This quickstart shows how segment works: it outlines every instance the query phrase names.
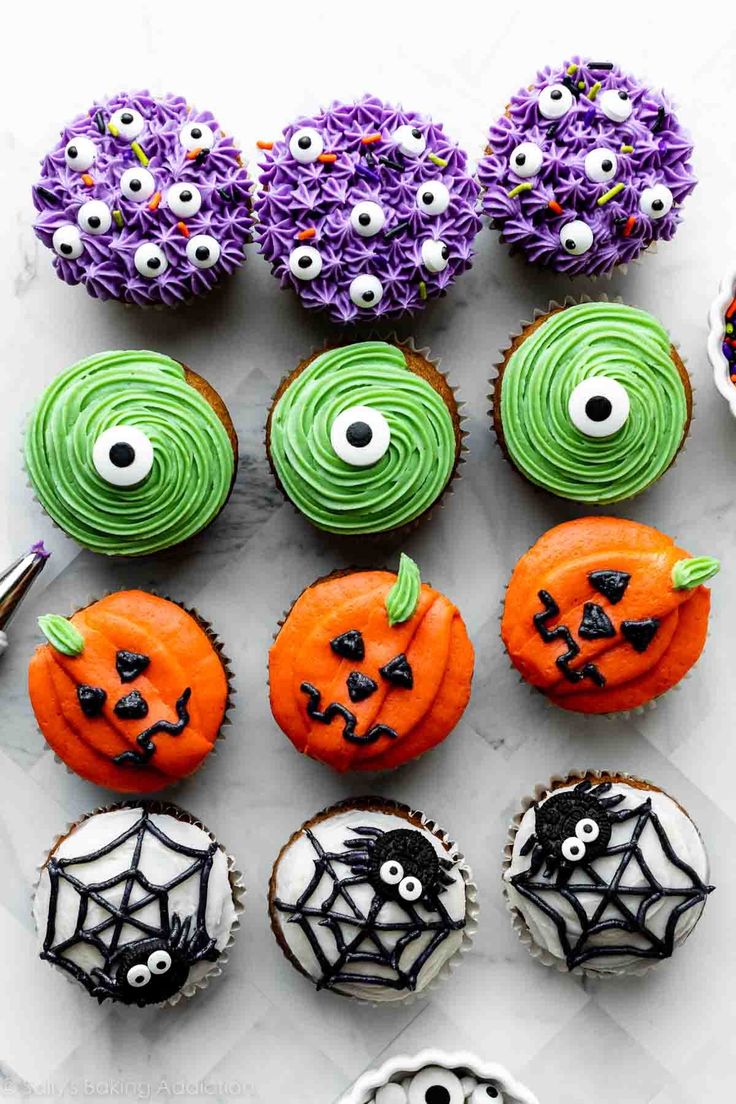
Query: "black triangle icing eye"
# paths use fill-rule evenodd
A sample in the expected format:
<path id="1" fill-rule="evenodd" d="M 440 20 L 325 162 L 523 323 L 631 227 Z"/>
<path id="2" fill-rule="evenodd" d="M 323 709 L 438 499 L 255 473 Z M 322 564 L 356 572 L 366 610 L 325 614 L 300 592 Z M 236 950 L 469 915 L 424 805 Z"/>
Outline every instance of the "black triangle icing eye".
<path id="1" fill-rule="evenodd" d="M 638 654 L 646 651 L 657 633 L 660 623 L 656 617 L 637 621 L 625 621 L 621 623 L 621 633 Z"/>
<path id="2" fill-rule="evenodd" d="M 77 696 L 80 707 L 83 713 L 88 717 L 96 717 L 102 712 L 107 696 L 106 692 L 103 688 L 82 684 L 77 687 Z"/>
<path id="3" fill-rule="evenodd" d="M 355 703 L 365 700 L 373 694 L 378 688 L 377 684 L 374 680 L 358 671 L 352 671 L 347 679 L 346 683 L 350 700 Z"/>
<path id="4" fill-rule="evenodd" d="M 594 589 L 608 599 L 612 605 L 618 604 L 624 596 L 631 577 L 629 573 L 613 570 L 599 570 L 589 574 L 588 579 Z"/>
<path id="5" fill-rule="evenodd" d="M 413 672 L 405 654 L 401 653 L 392 659 L 384 666 L 380 670 L 381 676 L 395 686 L 411 689 L 413 686 Z"/>
<path id="6" fill-rule="evenodd" d="M 148 712 L 148 704 L 138 690 L 133 690 L 118 700 L 114 707 L 115 714 L 122 719 L 140 719 L 146 716 Z"/>
<path id="7" fill-rule="evenodd" d="M 589 602 L 584 605 L 583 616 L 577 633 L 581 638 L 591 640 L 616 636 L 616 631 L 610 619 L 601 606 L 595 603 Z"/>
<path id="8" fill-rule="evenodd" d="M 121 682 L 126 683 L 134 680 L 146 669 L 150 662 L 150 658 L 143 654 L 122 650 L 116 652 L 116 659 L 115 663 L 117 672 L 120 678 Z"/>
<path id="9" fill-rule="evenodd" d="M 360 661 L 364 660 L 365 654 L 365 648 L 363 639 L 361 633 L 357 630 L 348 630 L 348 631 L 333 639 L 330 643 L 331 648 L 335 653 L 343 658 Z"/>

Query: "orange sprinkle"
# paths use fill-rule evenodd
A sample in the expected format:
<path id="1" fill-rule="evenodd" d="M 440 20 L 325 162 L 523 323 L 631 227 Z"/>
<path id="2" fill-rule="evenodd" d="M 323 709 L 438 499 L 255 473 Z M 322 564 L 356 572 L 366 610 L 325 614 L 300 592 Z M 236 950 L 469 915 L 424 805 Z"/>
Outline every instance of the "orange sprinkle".
<path id="1" fill-rule="evenodd" d="M 382 140 L 382 135 L 379 133 L 372 133 L 367 135 L 366 135 L 361 138 L 361 144 L 367 145 L 374 144 Z"/>
<path id="2" fill-rule="evenodd" d="M 179 221 L 177 224 L 177 228 L 184 237 L 189 237 L 190 233 L 189 229 L 183 221 Z"/>
<path id="3" fill-rule="evenodd" d="M 87 173 L 83 173 L 81 176 L 82 180 L 87 187 L 91 187 L 95 184 L 92 176 Z"/>
<path id="4" fill-rule="evenodd" d="M 314 227 L 308 228 L 298 232 L 296 236 L 297 240 L 301 241 L 310 239 L 316 237 L 316 231 Z"/>
<path id="5" fill-rule="evenodd" d="M 324 153 L 319 155 L 317 159 L 319 162 L 326 163 L 334 163 L 337 159 L 337 155 L 333 153 Z"/>
<path id="6" fill-rule="evenodd" d="M 161 193 L 158 191 L 154 193 L 154 194 L 148 204 L 149 210 L 154 211 L 157 209 L 161 201 Z"/>
<path id="7" fill-rule="evenodd" d="M 727 318 L 731 316 L 736 310 L 736 298 L 734 298 L 729 305 L 725 313 Z"/>
<path id="8" fill-rule="evenodd" d="M 258 149 L 265 150 L 269 150 L 273 149 L 274 143 L 271 141 L 264 141 L 260 140 L 256 143 Z"/>
<path id="9" fill-rule="evenodd" d="M 555 214 L 560 215 L 564 214 L 563 209 L 560 205 L 556 200 L 553 199 L 549 201 L 548 206 Z"/>
<path id="10" fill-rule="evenodd" d="M 730 377 L 731 381 L 735 383 L 736 383 L 736 374 L 734 374 L 732 373 Z"/>
<path id="11" fill-rule="evenodd" d="M 623 231 L 623 237 L 629 237 L 636 223 L 636 219 L 633 215 L 628 218 Z"/>
<path id="12" fill-rule="evenodd" d="M 202 152 L 202 147 L 197 147 L 186 152 L 186 159 L 195 160 Z"/>

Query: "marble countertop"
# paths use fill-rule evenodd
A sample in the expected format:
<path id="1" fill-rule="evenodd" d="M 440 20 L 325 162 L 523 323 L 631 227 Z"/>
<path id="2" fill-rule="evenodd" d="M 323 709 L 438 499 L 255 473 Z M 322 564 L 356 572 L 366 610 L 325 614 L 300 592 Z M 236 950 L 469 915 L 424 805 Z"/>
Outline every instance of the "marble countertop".
<path id="1" fill-rule="evenodd" d="M 132 1 L 74 13 L 48 2 L 19 6 L 6 18 L 0 175 L 2 195 L 0 294 L 5 417 L 0 442 L 0 564 L 42 537 L 55 554 L 13 626 L 0 670 L 0 953 L 5 999 L 0 1002 L 0 1096 L 57 1100 L 65 1096 L 242 1100 L 257 1104 L 333 1104 L 361 1072 L 392 1054 L 432 1045 L 471 1050 L 506 1065 L 550 1104 L 696 1104 L 725 1099 L 734 1088 L 736 835 L 733 650 L 736 425 L 711 381 L 705 350 L 707 307 L 733 257 L 733 22 L 725 2 L 689 8 L 687 26 L 659 6 L 524 3 L 477 15 L 475 5 L 373 3 L 360 8 L 340 4 L 218 5 L 216 18 L 189 0 L 155 5 Z M 541 64 L 577 51 L 609 56 L 671 88 L 696 139 L 700 181 L 676 240 L 611 282 L 575 283 L 527 269 L 483 230 L 475 265 L 445 300 L 396 328 L 439 356 L 466 404 L 469 451 L 461 480 L 441 511 L 402 545 L 464 612 L 478 655 L 472 704 L 452 737 L 426 758 L 372 784 L 376 791 L 419 806 L 452 832 L 474 868 L 481 891 L 481 925 L 473 953 L 443 988 L 406 1008 L 372 1010 L 314 990 L 283 959 L 268 928 L 264 894 L 272 861 L 288 834 L 319 807 L 366 789 L 367 779 L 340 778 L 297 756 L 271 720 L 266 689 L 266 654 L 278 617 L 305 584 L 337 566 L 371 563 L 377 552 L 367 543 L 342 545 L 312 529 L 276 494 L 263 453 L 263 425 L 269 399 L 282 375 L 334 331 L 282 292 L 252 248 L 245 269 L 221 290 L 187 310 L 145 312 L 97 302 L 54 278 L 50 258 L 33 236 L 29 189 L 39 160 L 63 122 L 96 96 L 126 86 L 178 91 L 217 111 L 249 152 L 297 112 L 369 90 L 433 113 L 474 155 L 505 97 Z M 155 588 L 194 605 L 213 622 L 233 660 L 239 695 L 227 741 L 203 770 L 171 795 L 205 821 L 237 856 L 249 888 L 243 925 L 224 976 L 196 999 L 164 1012 L 97 1004 L 36 959 L 28 895 L 41 854 L 68 820 L 111 797 L 63 771 L 36 731 L 25 688 L 25 670 L 41 612 L 67 613 L 93 595 L 131 585 Z M 641 717 L 589 721 L 552 710 L 517 681 L 499 645 L 498 616 L 504 584 L 518 556 L 550 525 L 585 512 L 529 488 L 507 468 L 488 429 L 488 378 L 499 348 L 533 308 L 572 291 L 616 294 L 659 315 L 679 344 L 694 378 L 697 404 L 690 442 L 675 467 L 649 493 L 613 512 L 656 524 L 694 552 L 723 558 L 706 656 L 682 689 Z M 241 439 L 241 466 L 232 500 L 213 527 L 184 550 L 126 564 L 82 552 L 54 528 L 34 502 L 20 467 L 21 426 L 36 396 L 61 368 L 100 349 L 125 346 L 159 348 L 209 377 L 228 403 Z M 694 936 L 673 960 L 643 979 L 595 984 L 547 970 L 533 962 L 512 933 L 499 890 L 500 853 L 509 816 L 533 784 L 571 766 L 616 767 L 648 777 L 681 799 L 704 833 L 718 887 Z"/>

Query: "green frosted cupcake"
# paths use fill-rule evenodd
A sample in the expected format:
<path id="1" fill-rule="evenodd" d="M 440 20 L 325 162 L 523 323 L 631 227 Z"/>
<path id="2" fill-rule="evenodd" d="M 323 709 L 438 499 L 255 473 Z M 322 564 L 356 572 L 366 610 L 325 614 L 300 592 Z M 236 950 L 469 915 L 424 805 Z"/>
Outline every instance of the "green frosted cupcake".
<path id="1" fill-rule="evenodd" d="M 26 470 L 37 498 L 55 523 L 78 543 L 94 551 L 111 555 L 141 555 L 156 552 L 181 542 L 201 531 L 215 518 L 229 497 L 237 466 L 237 436 L 223 400 L 205 379 L 163 354 L 141 350 L 105 352 L 82 361 L 61 373 L 43 394 L 29 421 L 25 447 Z"/>
<path id="2" fill-rule="evenodd" d="M 498 441 L 510 463 L 531 482 L 560 497 L 591 504 L 609 504 L 633 497 L 654 483 L 673 463 L 687 436 L 692 412 L 692 395 L 689 377 L 681 358 L 661 324 L 645 311 L 616 302 L 586 302 L 552 309 L 524 328 L 505 352 L 494 387 L 492 416 Z"/>

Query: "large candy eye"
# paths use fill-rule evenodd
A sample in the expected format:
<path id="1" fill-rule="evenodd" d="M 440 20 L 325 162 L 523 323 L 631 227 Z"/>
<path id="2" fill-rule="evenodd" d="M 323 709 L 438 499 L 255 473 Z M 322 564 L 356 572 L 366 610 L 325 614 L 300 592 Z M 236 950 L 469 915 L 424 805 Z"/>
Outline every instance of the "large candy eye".
<path id="1" fill-rule="evenodd" d="M 166 203 L 173 214 L 180 218 L 190 217 L 194 215 L 200 210 L 202 202 L 202 196 L 196 185 L 188 183 L 178 183 L 171 186 L 166 193 Z"/>
<path id="2" fill-rule="evenodd" d="M 289 150 L 295 160 L 302 164 L 314 163 L 324 150 L 324 142 L 319 132 L 312 128 L 306 127 L 298 130 L 294 133 L 289 141 Z"/>
<path id="3" fill-rule="evenodd" d="M 404 900 L 411 903 L 420 899 L 423 893 L 423 886 L 420 880 L 414 876 L 404 877 L 399 886 L 399 896 Z"/>
<path id="4" fill-rule="evenodd" d="M 583 841 L 575 836 L 572 836 L 565 839 L 561 845 L 561 855 L 569 862 L 579 862 L 585 857 L 586 851 L 586 847 Z"/>
<path id="5" fill-rule="evenodd" d="M 510 167 L 517 176 L 527 178 L 537 175 L 541 168 L 543 161 L 543 150 L 534 142 L 523 142 L 513 149 L 509 162 Z"/>
<path id="6" fill-rule="evenodd" d="M 137 270 L 140 275 L 150 279 L 156 278 L 168 269 L 168 260 L 159 246 L 153 243 L 144 243 L 136 249 L 134 256 L 134 263 Z"/>
<path id="7" fill-rule="evenodd" d="M 96 148 L 94 144 L 88 137 L 79 136 L 70 140 L 65 147 L 65 160 L 68 167 L 76 171 L 83 172 L 90 168 L 96 158 Z"/>
<path id="8" fill-rule="evenodd" d="M 153 465 L 154 454 L 151 442 L 144 432 L 134 426 L 118 425 L 108 429 L 99 436 L 93 445 L 92 458 L 96 470 L 102 479 L 113 486 L 126 487 L 138 484 L 148 476 Z"/>
<path id="9" fill-rule="evenodd" d="M 165 950 L 161 949 L 151 953 L 147 960 L 147 966 L 152 976 L 164 974 L 170 969 L 172 962 L 171 955 Z"/>
<path id="10" fill-rule="evenodd" d="M 594 438 L 608 437 L 619 431 L 627 421 L 630 409 L 630 402 L 628 392 L 617 380 L 603 376 L 592 376 L 583 380 L 573 389 L 568 402 L 569 417 L 577 429 L 586 436 Z"/>
<path id="11" fill-rule="evenodd" d="M 474 1090 L 469 1099 L 468 1104 L 504 1104 L 504 1098 L 502 1093 L 496 1086 L 488 1084 L 479 1084 Z"/>
<path id="12" fill-rule="evenodd" d="M 633 108 L 628 92 L 624 90 L 608 89 L 599 96 L 599 103 L 602 111 L 611 121 L 618 122 L 622 122 L 629 118 L 632 112 Z"/>
<path id="13" fill-rule="evenodd" d="M 209 125 L 203 122 L 193 121 L 185 124 L 180 130 L 179 135 L 180 144 L 188 151 L 198 149 L 203 149 L 210 150 L 214 142 L 214 133 Z"/>
<path id="14" fill-rule="evenodd" d="M 646 215 L 655 220 L 662 218 L 672 209 L 674 198 L 669 188 L 662 184 L 657 184 L 642 191 L 639 203 L 640 210 Z"/>
<path id="15" fill-rule="evenodd" d="M 422 261 L 427 270 L 433 273 L 441 272 L 446 268 L 449 262 L 449 250 L 446 244 L 440 240 L 428 239 L 422 243 L 421 251 Z"/>
<path id="16" fill-rule="evenodd" d="M 333 421 L 330 432 L 331 445 L 338 457 L 353 467 L 366 467 L 377 463 L 387 452 L 390 442 L 390 429 L 384 415 L 376 409 L 366 406 L 355 406 L 342 411 Z"/>
<path id="17" fill-rule="evenodd" d="M 155 190 L 155 180 L 150 171 L 141 167 L 125 170 L 120 179 L 120 190 L 125 198 L 138 203 L 148 200 L 153 194 Z"/>
<path id="18" fill-rule="evenodd" d="M 372 275 L 365 274 L 357 277 L 351 282 L 349 289 L 350 298 L 355 305 L 366 309 L 376 306 L 380 301 L 383 295 L 383 288 L 379 279 Z"/>
<path id="19" fill-rule="evenodd" d="M 408 1104 L 464 1104 L 465 1096 L 460 1078 L 450 1071 L 439 1067 L 427 1067 L 416 1075 L 412 1080 L 408 1089 Z"/>
<path id="20" fill-rule="evenodd" d="M 292 274 L 298 279 L 304 281 L 309 281 L 318 277 L 322 269 L 322 258 L 320 252 L 312 246 L 299 246 L 290 253 L 289 260 L 289 267 Z"/>
<path id="21" fill-rule="evenodd" d="M 66 224 L 57 228 L 52 237 L 52 244 L 56 253 L 64 259 L 71 260 L 79 258 L 84 251 L 84 247 L 78 227 L 71 224 Z"/>
<path id="22" fill-rule="evenodd" d="M 89 200 L 80 206 L 77 216 L 77 221 L 80 228 L 90 234 L 97 235 L 105 233 L 110 229 L 112 222 L 111 212 L 107 204 L 100 200 Z"/>
<path id="23" fill-rule="evenodd" d="M 538 103 L 540 114 L 547 119 L 558 119 L 565 115 L 571 108 L 573 104 L 573 96 L 569 88 L 564 85 L 557 83 L 544 88 L 539 92 Z"/>
<path id="24" fill-rule="evenodd" d="M 117 130 L 118 136 L 129 141 L 136 139 L 142 132 L 145 126 L 145 120 L 141 113 L 134 109 L 126 107 L 117 110 L 111 115 L 109 124 Z"/>
<path id="25" fill-rule="evenodd" d="M 392 137 L 394 141 L 398 146 L 402 153 L 408 156 L 418 157 L 426 150 L 426 139 L 419 128 L 410 124 L 405 124 L 396 129 Z"/>
<path id="26" fill-rule="evenodd" d="M 574 220 L 562 226 L 559 236 L 561 245 L 567 253 L 578 256 L 586 253 L 593 246 L 593 233 L 591 227 L 581 220 Z"/>
<path id="27" fill-rule="evenodd" d="M 381 881 L 388 885 L 397 885 L 401 883 L 404 877 L 404 870 L 402 864 L 394 860 L 388 860 L 382 864 L 379 873 Z"/>
<path id="28" fill-rule="evenodd" d="M 420 211 L 430 215 L 440 215 L 448 208 L 450 201 L 450 194 L 448 189 L 441 181 L 430 181 L 419 185 L 417 192 L 417 205 Z"/>
<path id="29" fill-rule="evenodd" d="M 371 237 L 377 234 L 384 226 L 386 219 L 384 211 L 377 203 L 370 201 L 362 201 L 353 208 L 350 214 L 350 223 L 353 230 L 362 237 Z"/>
<path id="30" fill-rule="evenodd" d="M 188 239 L 186 249 L 187 257 L 191 264 L 200 269 L 208 269 L 218 262 L 221 254 L 221 248 L 216 239 L 209 235 L 203 234 L 193 236 Z"/>
<path id="31" fill-rule="evenodd" d="M 617 157 L 609 148 L 601 147 L 592 150 L 585 156 L 584 165 L 586 176 L 595 183 L 602 183 L 610 181 L 615 177 L 617 169 Z"/>
<path id="32" fill-rule="evenodd" d="M 575 834 L 579 840 L 583 841 L 585 844 L 589 844 L 597 840 L 600 834 L 600 829 L 596 821 L 591 818 L 583 818 L 575 825 Z"/>
<path id="33" fill-rule="evenodd" d="M 126 980 L 128 985 L 133 988 L 143 988 L 150 982 L 151 974 L 147 966 L 143 964 L 138 964 L 129 968 L 126 975 Z"/>

